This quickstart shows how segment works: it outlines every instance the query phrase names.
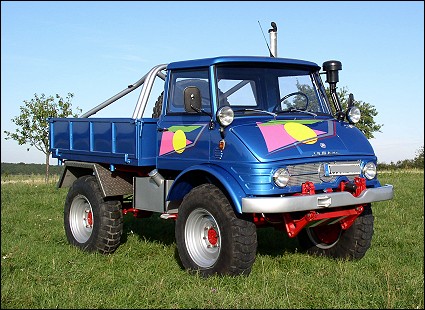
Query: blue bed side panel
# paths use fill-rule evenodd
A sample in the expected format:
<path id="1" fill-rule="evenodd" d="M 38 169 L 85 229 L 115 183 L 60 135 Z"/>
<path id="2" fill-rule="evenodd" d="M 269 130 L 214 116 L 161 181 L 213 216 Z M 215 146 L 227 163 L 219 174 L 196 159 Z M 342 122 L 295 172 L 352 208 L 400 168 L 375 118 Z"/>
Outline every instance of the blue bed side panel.
<path id="1" fill-rule="evenodd" d="M 72 160 L 111 164 L 122 164 L 134 166 L 152 166 L 156 164 L 157 126 L 157 119 L 141 119 L 137 120 L 130 118 L 51 118 L 49 121 L 49 129 L 50 149 L 52 153 L 52 157 L 62 160 Z"/>

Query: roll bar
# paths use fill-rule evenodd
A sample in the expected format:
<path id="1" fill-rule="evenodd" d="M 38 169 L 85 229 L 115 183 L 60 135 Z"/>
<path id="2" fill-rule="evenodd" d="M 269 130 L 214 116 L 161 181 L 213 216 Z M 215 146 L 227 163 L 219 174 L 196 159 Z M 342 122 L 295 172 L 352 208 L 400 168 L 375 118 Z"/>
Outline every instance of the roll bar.
<path id="1" fill-rule="evenodd" d="M 130 85 L 125 89 L 80 116 L 82 118 L 86 118 L 96 113 L 107 106 L 133 91 L 142 85 L 144 85 L 139 96 L 137 104 L 133 113 L 133 118 L 141 118 L 143 114 L 149 96 L 152 89 L 153 83 L 156 77 L 158 77 L 165 81 L 166 75 L 160 71 L 165 70 L 168 64 L 161 64 L 154 67 L 146 74 L 139 80 L 135 83 Z"/>

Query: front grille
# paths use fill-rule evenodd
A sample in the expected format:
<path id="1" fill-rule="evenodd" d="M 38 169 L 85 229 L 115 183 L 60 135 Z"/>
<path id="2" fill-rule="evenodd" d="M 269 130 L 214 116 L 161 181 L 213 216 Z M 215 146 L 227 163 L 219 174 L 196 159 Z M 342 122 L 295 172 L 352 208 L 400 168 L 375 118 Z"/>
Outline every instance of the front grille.
<path id="1" fill-rule="evenodd" d="M 290 180 L 288 184 L 290 186 L 298 186 L 307 181 L 313 182 L 314 184 L 318 184 L 327 182 L 331 183 L 335 181 L 338 176 L 324 176 L 324 163 L 311 163 L 309 164 L 291 165 L 287 166 L 288 171 L 290 175 Z M 343 162 L 332 162 L 332 164 L 359 164 L 359 161 L 345 161 Z M 359 176 L 359 175 L 348 175 L 347 177 L 350 181 L 354 180 L 354 177 Z"/>

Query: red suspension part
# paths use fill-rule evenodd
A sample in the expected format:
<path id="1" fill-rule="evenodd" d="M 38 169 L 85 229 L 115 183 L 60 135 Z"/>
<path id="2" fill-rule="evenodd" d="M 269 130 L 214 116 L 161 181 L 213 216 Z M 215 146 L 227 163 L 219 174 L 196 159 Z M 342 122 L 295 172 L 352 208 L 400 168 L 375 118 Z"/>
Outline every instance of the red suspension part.
<path id="1" fill-rule="evenodd" d="M 364 210 L 363 206 L 358 206 L 353 209 L 345 210 L 334 211 L 322 213 L 318 213 L 315 211 L 310 211 L 304 216 L 300 219 L 294 220 L 289 213 L 282 214 L 285 222 L 285 227 L 289 237 L 293 238 L 297 236 L 300 231 L 307 225 L 316 220 L 316 225 L 333 224 L 338 222 L 341 224 L 341 228 L 345 230 L 349 228 L 353 224 L 355 220 Z"/>
<path id="2" fill-rule="evenodd" d="M 355 197 L 359 196 L 366 188 L 366 180 L 365 178 L 355 177 L 354 181 L 356 186 L 356 190 L 354 194 Z"/>
<path id="3" fill-rule="evenodd" d="M 123 215 L 125 215 L 130 212 L 132 213 L 134 217 L 139 218 L 143 218 L 150 217 L 153 213 L 152 211 L 148 211 L 132 208 L 126 208 L 122 210 Z"/>
<path id="4" fill-rule="evenodd" d="M 289 212 L 282 215 L 284 220 L 285 226 L 288 236 L 292 238 L 296 237 L 301 230 L 308 225 L 312 226 L 325 225 L 340 224 L 342 229 L 345 230 L 349 228 L 354 222 L 358 216 L 364 211 L 364 205 L 358 205 L 352 209 L 344 210 L 338 210 L 326 212 L 321 212 L 311 211 L 306 214 L 300 219 L 293 219 Z M 364 178 L 356 177 L 354 179 L 354 184 L 350 183 L 353 196 L 358 197 L 366 188 L 366 181 Z M 308 181 L 303 183 L 301 188 L 302 192 L 297 195 L 312 195 L 316 193 L 314 184 Z M 348 185 L 346 189 L 347 182 L 341 182 L 338 189 L 340 191 L 348 191 Z M 331 192 L 331 189 L 327 189 L 326 192 Z"/>
<path id="5" fill-rule="evenodd" d="M 126 208 L 128 209 L 123 209 L 122 211 L 123 215 L 125 215 L 129 212 L 133 213 L 133 216 L 136 217 L 137 217 L 138 214 L 140 210 L 133 208 Z"/>
<path id="6" fill-rule="evenodd" d="M 315 187 L 313 182 L 307 181 L 308 182 L 302 183 L 302 189 L 301 187 L 302 193 L 300 194 L 305 195 L 311 195 L 315 194 Z"/>

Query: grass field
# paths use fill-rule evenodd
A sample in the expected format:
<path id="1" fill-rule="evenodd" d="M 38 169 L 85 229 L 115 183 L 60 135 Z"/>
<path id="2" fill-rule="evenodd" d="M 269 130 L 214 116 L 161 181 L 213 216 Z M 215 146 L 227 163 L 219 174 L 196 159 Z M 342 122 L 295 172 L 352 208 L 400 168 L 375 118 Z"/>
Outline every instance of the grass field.
<path id="1" fill-rule="evenodd" d="M 63 227 L 63 205 L 68 189 L 56 189 L 54 181 L 48 184 L 32 180 L 2 179 L 1 190 L 1 308 L 20 308 L 24 309 L 43 308 L 198 308 L 287 308 L 382 309 L 389 308 L 424 309 L 424 170 L 382 173 L 379 178 L 382 184 L 394 184 L 395 195 L 393 200 L 374 203 L 373 210 L 375 218 L 374 235 L 371 247 L 364 258 L 358 261 L 344 261 L 309 256 L 299 252 L 297 242 L 272 229 L 262 229 L 258 231 L 259 244 L 257 257 L 249 277 L 213 277 L 206 279 L 189 274 L 180 268 L 176 255 L 173 220 L 165 221 L 156 216 L 146 219 L 133 219 L 130 213 L 126 215 L 122 244 L 113 255 L 90 254 L 80 251 L 67 243 Z"/>

